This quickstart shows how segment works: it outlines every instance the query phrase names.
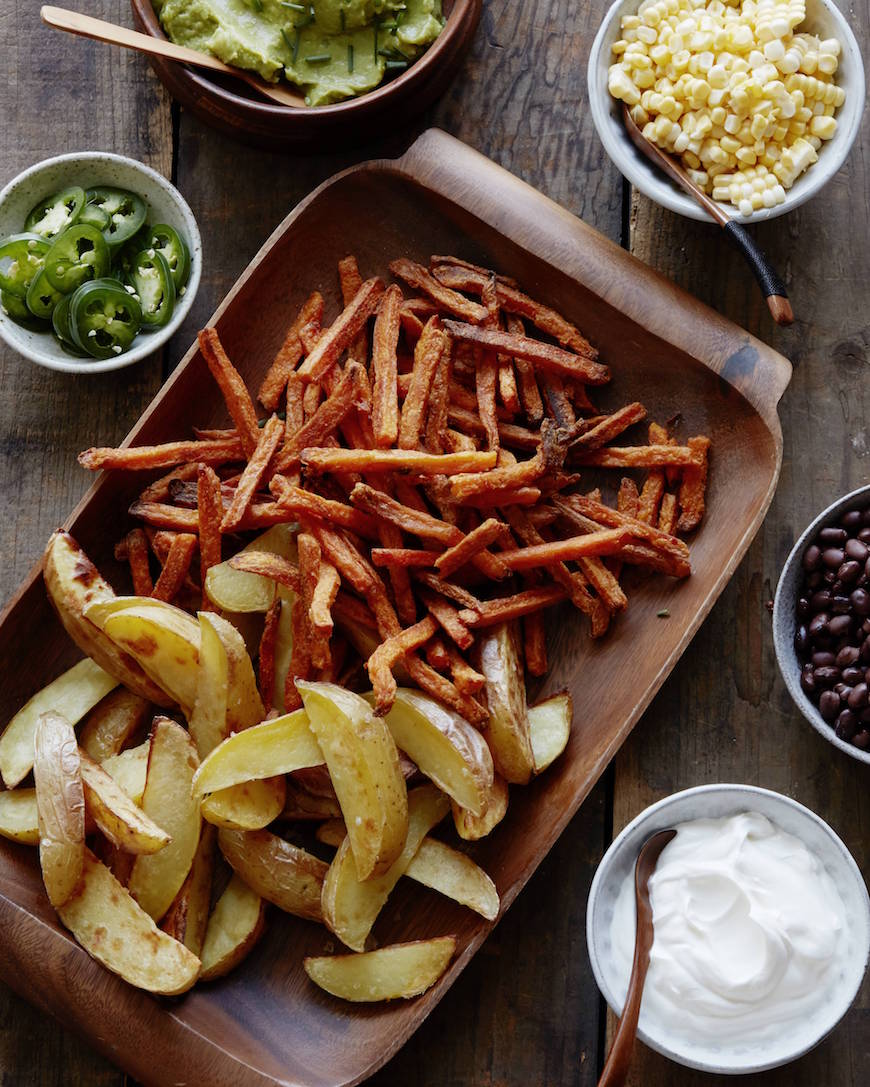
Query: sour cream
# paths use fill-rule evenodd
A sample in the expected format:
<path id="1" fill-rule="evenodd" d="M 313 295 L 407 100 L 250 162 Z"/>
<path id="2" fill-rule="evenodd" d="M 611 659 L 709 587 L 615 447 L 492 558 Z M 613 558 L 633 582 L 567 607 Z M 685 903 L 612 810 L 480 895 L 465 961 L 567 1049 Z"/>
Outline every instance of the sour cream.
<path id="1" fill-rule="evenodd" d="M 754 1043 L 794 1031 L 804 1033 L 814 1015 L 828 1004 L 844 968 L 847 951 L 847 916 L 842 898 L 820 861 L 800 840 L 784 832 L 759 813 L 749 812 L 726 818 L 697 820 L 677 826 L 677 836 L 664 849 L 649 884 L 655 934 L 642 1004 L 642 1015 L 668 1034 L 704 1044 Z M 614 954 L 622 978 L 621 995 L 626 991 L 634 946 L 635 925 L 634 872 L 627 877 L 617 899 L 610 933 Z"/>

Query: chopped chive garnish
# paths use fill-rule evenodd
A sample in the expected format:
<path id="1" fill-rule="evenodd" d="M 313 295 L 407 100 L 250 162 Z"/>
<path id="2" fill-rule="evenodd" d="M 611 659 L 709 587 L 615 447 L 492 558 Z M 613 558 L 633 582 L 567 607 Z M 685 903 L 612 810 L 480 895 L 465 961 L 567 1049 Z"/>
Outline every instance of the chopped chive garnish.
<path id="1" fill-rule="evenodd" d="M 290 51 L 293 52 L 293 45 L 285 28 L 281 28 L 280 31 L 285 43 Z"/>
<path id="2" fill-rule="evenodd" d="M 354 69 L 354 47 L 352 43 L 348 43 L 347 60 L 348 73 L 353 73 Z"/>
<path id="3" fill-rule="evenodd" d="M 381 24 L 381 28 L 389 32 L 396 30 L 398 26 L 398 22 L 395 21 L 391 22 L 386 22 Z"/>
<path id="4" fill-rule="evenodd" d="M 669 618 L 670 614 L 669 610 L 663 609 L 656 613 L 658 618 Z"/>
<path id="5" fill-rule="evenodd" d="M 331 53 L 322 53 L 320 54 L 312 54 L 305 58 L 305 62 L 309 64 L 321 64 L 330 62 L 332 59 Z"/>
<path id="6" fill-rule="evenodd" d="M 406 60 L 397 50 L 382 48 L 378 50 L 378 55 L 379 55 L 387 59 L 398 60 Z"/>
<path id="7" fill-rule="evenodd" d="M 294 28 L 295 35 L 292 43 L 285 29 L 281 27 L 281 34 L 288 48 L 291 52 L 293 65 L 297 63 L 300 40 L 300 37 L 298 28 Z"/>
<path id="8" fill-rule="evenodd" d="M 408 61 L 388 60 L 385 63 L 385 71 L 397 71 L 406 69 L 408 66 Z"/>

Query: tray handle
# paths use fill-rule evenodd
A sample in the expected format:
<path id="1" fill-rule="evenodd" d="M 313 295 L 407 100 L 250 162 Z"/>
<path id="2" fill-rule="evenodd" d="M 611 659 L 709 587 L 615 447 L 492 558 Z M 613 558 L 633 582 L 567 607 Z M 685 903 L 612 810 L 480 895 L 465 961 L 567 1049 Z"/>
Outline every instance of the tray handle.
<path id="1" fill-rule="evenodd" d="M 385 165 L 439 192 L 531 252 L 548 254 L 544 259 L 579 281 L 648 330 L 697 358 L 701 348 L 705 364 L 746 397 L 773 431 L 780 433 L 776 406 L 791 379 L 792 367 L 787 358 L 698 300 L 523 181 L 452 136 L 435 128 L 424 131 L 401 157 Z"/>

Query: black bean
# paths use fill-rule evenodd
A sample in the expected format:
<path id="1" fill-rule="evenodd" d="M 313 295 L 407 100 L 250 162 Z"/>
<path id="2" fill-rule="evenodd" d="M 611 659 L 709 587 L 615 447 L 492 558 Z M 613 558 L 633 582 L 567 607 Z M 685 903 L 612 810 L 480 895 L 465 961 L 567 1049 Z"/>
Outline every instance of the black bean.
<path id="1" fill-rule="evenodd" d="M 853 745 L 862 750 L 867 750 L 870 746 L 870 731 L 863 729 L 853 736 L 851 741 Z"/>
<path id="2" fill-rule="evenodd" d="M 796 629 L 794 639 L 794 644 L 796 652 L 801 655 L 805 654 L 809 648 L 810 642 L 806 625 L 800 624 Z"/>
<path id="3" fill-rule="evenodd" d="M 828 650 L 814 652 L 811 657 L 811 662 L 814 668 L 819 667 L 836 665 L 836 655 Z"/>
<path id="4" fill-rule="evenodd" d="M 850 645 L 843 648 L 838 652 L 835 662 L 837 666 L 843 669 L 855 664 L 858 660 L 859 656 L 859 648 Z"/>
<path id="5" fill-rule="evenodd" d="M 831 721 L 837 716 L 840 710 L 840 697 L 834 692 L 830 690 L 826 690 L 822 692 L 819 701 L 819 710 L 824 720 Z"/>
<path id="6" fill-rule="evenodd" d="M 827 633 L 834 638 L 842 638 L 851 630 L 853 621 L 851 616 L 841 614 L 833 616 L 828 622 L 827 627 Z"/>
<path id="7" fill-rule="evenodd" d="M 864 563 L 870 553 L 866 544 L 859 540 L 855 539 L 849 539 L 846 543 L 844 548 L 846 556 L 848 559 Z"/>
<path id="8" fill-rule="evenodd" d="M 851 510 L 842 516 L 840 523 L 846 530 L 851 530 L 860 528 L 862 521 L 862 511 L 858 510 Z"/>
<path id="9" fill-rule="evenodd" d="M 841 680 L 841 672 L 835 666 L 828 666 L 814 667 L 813 672 L 814 679 L 817 687 L 831 687 L 837 682 Z"/>
<path id="10" fill-rule="evenodd" d="M 810 665 L 810 670 L 804 670 L 801 674 L 800 683 L 803 690 L 808 696 L 812 696 L 816 691 L 816 687 L 813 673 Z"/>
<path id="11" fill-rule="evenodd" d="M 839 738 L 848 741 L 851 739 L 858 727 L 858 721 L 854 712 L 848 709 L 842 710 L 837 718 L 835 732 Z"/>
<path id="12" fill-rule="evenodd" d="M 813 593 L 809 599 L 810 608 L 813 614 L 827 609 L 833 599 L 833 595 L 829 589 L 819 589 Z"/>
<path id="13" fill-rule="evenodd" d="M 850 594 L 849 598 L 850 606 L 859 617 L 870 617 L 870 594 L 864 588 L 857 588 Z"/>
<path id="14" fill-rule="evenodd" d="M 810 607 L 809 600 L 805 597 L 800 597 L 797 602 L 796 613 L 799 618 L 807 618 L 810 614 Z"/>
<path id="15" fill-rule="evenodd" d="M 830 570 L 835 570 L 843 563 L 844 557 L 844 552 L 842 548 L 834 547 L 828 547 L 822 553 L 822 564 Z"/>
<path id="16" fill-rule="evenodd" d="M 804 569 L 809 572 L 815 570 L 819 565 L 821 558 L 821 550 L 817 545 L 813 544 L 805 550 L 802 560 L 802 564 Z"/>
<path id="17" fill-rule="evenodd" d="M 831 610 L 836 614 L 847 614 L 851 609 L 849 597 L 840 594 L 832 596 L 831 602 Z"/>
<path id="18" fill-rule="evenodd" d="M 859 683 L 864 682 L 866 669 L 853 665 L 842 670 L 842 681 L 850 686 L 854 686 Z"/>
<path id="19" fill-rule="evenodd" d="M 838 568 L 837 573 L 838 580 L 845 584 L 850 584 L 856 581 L 860 575 L 862 570 L 862 566 L 858 561 L 847 560 Z"/>
<path id="20" fill-rule="evenodd" d="M 851 687 L 846 683 L 841 681 L 835 684 L 832 689 L 834 691 L 843 699 L 847 697 L 849 692 L 851 691 Z"/>
<path id="21" fill-rule="evenodd" d="M 819 532 L 818 541 L 827 545 L 840 545 L 846 541 L 847 533 L 844 529 L 835 527 L 826 527 Z"/>
<path id="22" fill-rule="evenodd" d="M 860 530 L 857 535 L 857 538 L 861 541 L 866 543 L 870 543 L 870 528 L 865 527 Z"/>
<path id="23" fill-rule="evenodd" d="M 808 629 L 808 633 L 811 640 L 815 640 L 819 636 L 825 634 L 827 630 L 829 619 L 827 612 L 822 612 L 814 616 L 809 625 Z"/>
<path id="24" fill-rule="evenodd" d="M 866 683 L 861 683 L 854 687 L 847 700 L 850 709 L 857 711 L 865 708 L 868 704 L 868 687 Z M 818 681 L 816 673 L 814 671 L 814 677 Z"/>
<path id="25" fill-rule="evenodd" d="M 810 574 L 809 574 L 806 580 L 807 587 L 812 590 L 818 587 L 822 582 L 822 575 L 820 571 L 816 571 Z"/>

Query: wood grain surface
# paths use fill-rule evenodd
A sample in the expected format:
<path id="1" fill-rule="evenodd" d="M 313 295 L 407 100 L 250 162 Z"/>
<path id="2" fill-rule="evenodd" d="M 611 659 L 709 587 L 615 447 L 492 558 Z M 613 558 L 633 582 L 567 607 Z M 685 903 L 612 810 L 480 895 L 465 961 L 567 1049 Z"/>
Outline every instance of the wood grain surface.
<path id="1" fill-rule="evenodd" d="M 864 387 L 870 350 L 865 287 L 870 278 L 870 135 L 867 120 L 849 162 L 823 194 L 795 213 L 756 230 L 760 241 L 786 278 L 799 322 L 789 332 L 775 328 L 755 286 L 716 228 L 681 220 L 629 192 L 597 141 L 586 104 L 585 60 L 604 0 L 489 0 L 469 58 L 451 89 L 427 118 L 470 143 L 792 358 L 797 370 L 781 407 L 785 444 L 783 477 L 765 526 L 721 599 L 602 784 L 594 791 L 498 929 L 433 1016 L 373 1082 L 384 1085 L 513 1087 L 522 1084 L 594 1086 L 605 1050 L 603 1011 L 584 950 L 585 899 L 594 869 L 612 835 L 650 800 L 705 781 L 743 780 L 782 790 L 820 812 L 842 836 L 866 873 L 870 859 L 865 832 L 870 814 L 864 767 L 843 758 L 805 725 L 789 701 L 774 666 L 767 603 L 792 540 L 819 508 L 866 478 L 870 439 Z M 4 394 L 0 408 L 0 598 L 7 600 L 56 526 L 90 482 L 73 457 L 97 435 L 108 444 L 126 433 L 195 332 L 280 218 L 317 183 L 349 163 L 401 152 L 415 131 L 385 132 L 380 142 L 331 154 L 294 158 L 242 148 L 173 108 L 142 58 L 93 43 L 72 40 L 40 26 L 33 5 L 11 0 L 0 23 L 5 76 L 0 85 L 0 182 L 47 155 L 74 149 L 108 149 L 139 157 L 176 180 L 198 217 L 205 244 L 204 277 L 194 310 L 166 354 L 131 370 L 84 381 L 42 371 L 3 351 L 0 360 Z M 118 1087 L 130 1081 L 81 1041 L 5 990 L 0 995 L 0 1083 L 16 1087 Z M 870 991 L 866 986 L 856 1006 L 830 1040 L 790 1068 L 744 1079 L 748 1087 L 864 1087 L 870 1055 Z M 676 1067 L 641 1048 L 630 1081 L 633 1087 L 698 1087 L 720 1081 Z M 93 0 L 91 14 L 132 25 L 123 0 Z M 870 41 L 867 4 L 853 3 L 847 11 L 862 43 Z"/>

